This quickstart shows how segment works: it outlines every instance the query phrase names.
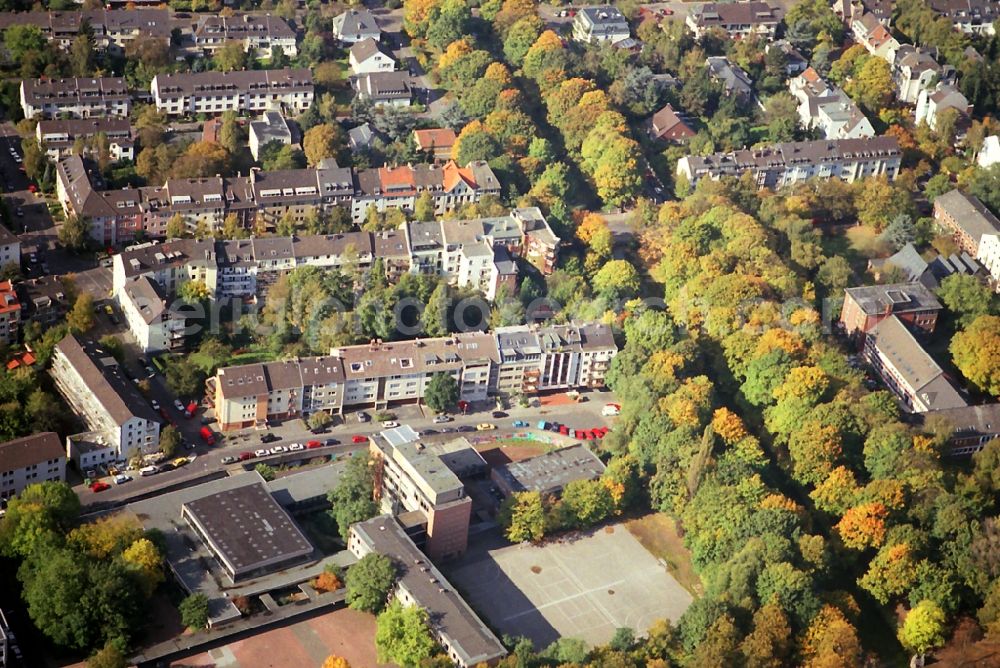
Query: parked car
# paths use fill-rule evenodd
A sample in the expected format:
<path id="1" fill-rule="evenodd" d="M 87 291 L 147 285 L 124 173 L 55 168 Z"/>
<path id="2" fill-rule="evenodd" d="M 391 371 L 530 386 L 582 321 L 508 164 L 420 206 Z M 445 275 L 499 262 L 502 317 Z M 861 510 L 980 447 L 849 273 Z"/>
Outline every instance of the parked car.
<path id="1" fill-rule="evenodd" d="M 560 425 L 559 429 L 559 433 L 562 435 L 569 435 L 569 427 L 566 425 Z"/>
<path id="2" fill-rule="evenodd" d="M 133 478 L 131 476 L 124 474 L 119 474 L 114 477 L 114 482 L 119 485 L 132 481 Z"/>
<path id="3" fill-rule="evenodd" d="M 516 420 L 511 424 L 515 428 L 525 428 L 529 427 L 529 423 L 525 421 L 521 420 Z"/>
<path id="4" fill-rule="evenodd" d="M 254 454 L 248 451 L 245 451 L 240 453 L 238 457 L 239 461 L 245 461 L 253 458 Z"/>
<path id="5" fill-rule="evenodd" d="M 327 446 L 340 445 L 341 443 L 342 442 L 335 438 L 328 438 L 330 439 L 326 439 L 325 444 Z"/>
<path id="6" fill-rule="evenodd" d="M 324 444 L 319 441 L 313 440 L 306 443 L 305 449 L 314 449 L 318 448 L 323 447 Z"/>
<path id="7" fill-rule="evenodd" d="M 254 451 L 254 456 L 257 457 L 264 457 L 271 453 L 266 449 L 258 449 Z"/>
<path id="8" fill-rule="evenodd" d="M 263 443 L 270 443 L 275 442 L 281 440 L 280 437 L 270 432 L 267 432 L 260 437 L 260 441 Z"/>
<path id="9" fill-rule="evenodd" d="M 452 433 L 456 431 L 457 431 L 457 429 L 453 427 L 445 427 L 440 430 L 442 434 Z"/>
<path id="10" fill-rule="evenodd" d="M 573 435 L 576 439 L 582 440 L 586 440 L 587 436 L 585 430 L 581 430 L 577 429 L 578 430 L 574 430 Z"/>
<path id="11" fill-rule="evenodd" d="M 160 409 L 160 405 L 157 400 L 153 399 L 151 399 L 151 405 L 154 410 L 159 411 Z"/>
<path id="12" fill-rule="evenodd" d="M 96 493 L 110 489 L 111 485 L 103 481 L 98 481 L 93 483 L 90 487 L 92 491 Z"/>
<path id="13" fill-rule="evenodd" d="M 188 458 L 184 457 L 178 457 L 173 460 L 172 463 L 174 467 L 180 467 L 185 465 L 189 463 Z"/>
<path id="14" fill-rule="evenodd" d="M 436 415 L 433 419 L 433 423 L 437 424 L 441 424 L 450 422 L 454 419 L 450 416 L 441 414 L 442 415 Z"/>
<path id="15" fill-rule="evenodd" d="M 231 464 L 235 463 L 240 460 L 234 456 L 225 456 L 221 458 L 221 464 Z"/>
<path id="16" fill-rule="evenodd" d="M 381 427 L 388 429 L 395 428 L 399 426 L 398 422 L 390 420 L 381 422 Z"/>
<path id="17" fill-rule="evenodd" d="M 166 463 L 159 464 L 157 468 L 159 473 L 168 472 L 176 469 L 178 467 L 171 462 L 164 462 Z"/>
<path id="18" fill-rule="evenodd" d="M 368 437 L 363 435 L 356 435 L 352 437 L 352 442 L 357 444 L 358 443 L 364 443 L 368 441 Z"/>
<path id="19" fill-rule="evenodd" d="M 505 411 L 496 410 L 491 413 L 492 417 L 496 419 L 500 419 L 508 417 L 508 415 Z"/>
<path id="20" fill-rule="evenodd" d="M 186 418 L 192 418 L 196 411 L 197 411 L 198 405 L 196 401 L 192 400 L 188 404 L 185 409 L 184 414 Z"/>
<path id="21" fill-rule="evenodd" d="M 620 414 L 621 408 L 620 404 L 608 403 L 602 409 L 602 416 L 616 416 Z"/>
<path id="22" fill-rule="evenodd" d="M 150 465 L 140 469 L 140 475 L 144 477 L 154 475 L 158 473 L 159 469 L 155 465 Z"/>
<path id="23" fill-rule="evenodd" d="M 457 428 L 457 432 L 467 433 L 476 431 L 476 427 L 469 425 L 464 425 Z"/>
<path id="24" fill-rule="evenodd" d="M 269 450 L 270 454 L 279 454 L 283 453 L 288 452 L 288 448 L 283 445 L 279 445 L 273 447 Z"/>
<path id="25" fill-rule="evenodd" d="M 543 430 L 547 431 L 549 429 L 550 425 L 547 421 L 541 420 L 536 425 L 539 430 Z"/>
<path id="26" fill-rule="evenodd" d="M 430 428 L 418 431 L 418 436 L 427 436 L 439 434 L 437 430 Z"/>
<path id="27" fill-rule="evenodd" d="M 206 445 L 210 446 L 214 445 L 216 441 L 215 436 L 211 429 L 206 426 L 202 426 L 199 431 L 199 435 L 206 444 Z"/>
<path id="28" fill-rule="evenodd" d="M 300 443 L 293 443 L 288 448 L 289 451 L 300 451 L 305 449 L 304 445 Z M 319 443 L 316 441 L 310 441 L 313 442 Z"/>
<path id="29" fill-rule="evenodd" d="M 371 418 L 367 413 L 363 411 L 358 411 L 357 416 L 359 422 L 365 423 L 369 422 Z"/>
<path id="30" fill-rule="evenodd" d="M 559 433 L 560 429 L 562 425 L 559 423 L 551 423 L 548 430 L 552 432 Z"/>
<path id="31" fill-rule="evenodd" d="M 185 408 L 184 404 L 178 399 L 174 399 L 173 404 L 173 405 L 177 411 L 182 412 L 186 409 Z"/>
<path id="32" fill-rule="evenodd" d="M 24 213 L 23 208 L 17 206 L 16 211 L 16 216 L 19 217 L 23 217 Z"/>
<path id="33" fill-rule="evenodd" d="M 495 430 L 496 426 L 491 423 L 481 423 L 476 426 L 476 431 L 488 431 Z"/>

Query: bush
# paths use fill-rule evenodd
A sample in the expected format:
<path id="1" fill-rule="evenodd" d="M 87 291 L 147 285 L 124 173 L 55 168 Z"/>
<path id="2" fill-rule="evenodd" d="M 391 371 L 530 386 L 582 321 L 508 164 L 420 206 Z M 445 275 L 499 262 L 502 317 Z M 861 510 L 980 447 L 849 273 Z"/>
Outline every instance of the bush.
<path id="1" fill-rule="evenodd" d="M 339 590 L 342 586 L 342 583 L 334 573 L 327 571 L 325 571 L 314 579 L 311 584 L 313 588 L 320 592 L 330 592 Z"/>
<path id="2" fill-rule="evenodd" d="M 274 468 L 265 463 L 258 463 L 255 467 L 255 471 L 266 481 L 271 481 L 275 479 L 276 473 Z"/>
<path id="3" fill-rule="evenodd" d="M 203 594 L 197 593 L 189 596 L 183 600 L 179 606 L 182 624 L 187 628 L 198 630 L 205 628 L 208 622 L 208 598 Z"/>

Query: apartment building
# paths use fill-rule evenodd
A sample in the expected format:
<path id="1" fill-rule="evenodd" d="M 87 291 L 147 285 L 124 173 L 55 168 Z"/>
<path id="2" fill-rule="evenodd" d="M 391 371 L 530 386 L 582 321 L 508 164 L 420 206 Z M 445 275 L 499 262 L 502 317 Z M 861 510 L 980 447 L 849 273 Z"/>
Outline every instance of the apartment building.
<path id="1" fill-rule="evenodd" d="M 295 115 L 305 112 L 313 103 L 314 93 L 311 71 L 307 68 L 286 68 L 275 70 L 250 70 L 226 72 L 209 71 L 196 73 L 157 74 L 152 80 L 151 91 L 157 109 L 171 116 L 206 114 L 218 114 L 230 110 L 245 114 L 255 114 L 274 109 L 283 110 Z"/>
<path id="2" fill-rule="evenodd" d="M 2 267 L 13 264 L 20 266 L 21 258 L 21 245 L 20 238 L 11 232 L 7 227 L 0 225 L 0 267 Z"/>
<path id="3" fill-rule="evenodd" d="M 394 517 L 382 516 L 352 525 L 347 548 L 359 559 L 370 553 L 381 554 L 390 558 L 401 568 L 391 596 L 406 606 L 417 605 L 428 612 L 431 631 L 452 662 L 462 668 L 494 664 L 507 654 L 503 645 L 481 620 L 444 576 L 418 548 Z"/>
<path id="4" fill-rule="evenodd" d="M 79 11 L 15 12 L 0 13 L 0 31 L 14 25 L 31 25 L 39 28 L 48 41 L 67 51 L 85 23 L 93 31 L 95 48 L 117 54 L 122 54 L 128 46 L 138 40 L 144 41 L 157 40 L 164 43 L 168 42 L 175 24 L 168 9 L 153 8 L 115 10 L 95 9 Z"/>
<path id="5" fill-rule="evenodd" d="M 677 172 L 694 185 L 702 178 L 718 179 L 724 176 L 738 177 L 750 171 L 759 189 L 776 189 L 813 178 L 839 178 L 848 182 L 872 176 L 885 176 L 891 181 L 898 175 L 902 155 L 896 138 L 888 136 L 860 139 L 825 140 L 781 143 L 758 149 L 747 149 L 704 156 L 685 156 L 678 161 Z"/>
<path id="6" fill-rule="evenodd" d="M 40 120 L 36 126 L 35 134 L 37 141 L 51 159 L 57 161 L 65 155 L 82 148 L 85 154 L 95 154 L 97 147 L 89 146 L 99 135 L 106 138 L 109 155 L 113 161 L 126 160 L 135 160 L 135 140 L 129 120 L 125 118 L 91 118 L 93 119 Z"/>
<path id="7" fill-rule="evenodd" d="M 370 407 L 380 409 L 399 404 L 420 402 L 433 375 L 443 373 L 451 375 L 458 383 L 460 400 L 482 401 L 493 395 L 602 387 L 608 367 L 617 350 L 609 326 L 596 323 L 539 328 L 526 326 L 504 328 L 493 333 L 471 332 L 436 338 L 363 344 L 332 349 L 329 356 L 268 364 L 255 364 L 219 369 L 208 386 L 222 430 L 228 430 L 263 425 L 267 420 L 304 417 L 318 410 L 340 413 L 347 409 Z"/>
<path id="8" fill-rule="evenodd" d="M 711 30 L 722 30 L 730 39 L 738 39 L 755 36 L 769 40 L 774 39 L 778 27 L 781 23 L 785 12 L 779 7 L 772 7 L 767 2 L 745 2 L 721 3 L 710 2 L 700 5 L 693 6 L 685 22 L 697 40 Z"/>
<path id="9" fill-rule="evenodd" d="M 131 109 L 131 98 L 124 79 L 113 77 L 95 78 L 45 79 L 25 79 L 20 82 L 20 102 L 25 118 L 29 119 L 42 118 L 54 119 L 63 117 L 76 118 L 85 118 L 109 116 L 127 118 Z"/>
<path id="10" fill-rule="evenodd" d="M 41 432 L 0 444 L 0 501 L 5 501 L 18 495 L 29 485 L 48 481 L 53 482 L 65 481 L 66 454 L 57 433 L 51 432 Z"/>
<path id="11" fill-rule="evenodd" d="M 950 20 L 955 29 L 968 34 L 991 36 L 996 34 L 994 24 L 1000 17 L 1000 7 L 991 0 L 931 0 L 927 3 L 935 13 Z"/>
<path id="12" fill-rule="evenodd" d="M 588 44 L 605 42 L 614 44 L 630 38 L 631 32 L 628 21 L 618 8 L 608 5 L 589 7 L 581 7 L 577 11 L 572 24 L 573 40 Z"/>
<path id="13" fill-rule="evenodd" d="M 960 248 L 975 258 L 979 256 L 981 243 L 985 237 L 1000 234 L 1000 220 L 990 212 L 980 200 L 957 189 L 955 189 L 936 198 L 933 204 L 933 216 L 936 223 L 941 229 L 951 234 Z"/>
<path id="14" fill-rule="evenodd" d="M 855 41 L 863 46 L 870 54 L 891 62 L 892 54 L 900 48 L 900 44 L 892 35 L 887 24 L 874 14 L 865 12 L 855 16 L 851 22 L 850 28 Z"/>
<path id="15" fill-rule="evenodd" d="M 0 281 L 0 342 L 10 345 L 18 342 L 21 320 L 21 306 L 11 280 Z"/>
<path id="16" fill-rule="evenodd" d="M 117 361 L 97 344 L 81 338 L 74 334 L 69 334 L 55 346 L 50 373 L 59 392 L 72 409 L 86 424 L 92 434 L 89 443 L 99 438 L 102 446 L 117 460 L 127 460 L 134 456 L 154 452 L 159 446 L 160 419 L 134 385 L 125 376 Z"/>
<path id="17" fill-rule="evenodd" d="M 799 76 L 789 80 L 789 90 L 799 103 L 798 112 L 802 126 L 807 129 L 819 128 L 826 139 L 855 139 L 875 136 L 875 131 L 869 120 L 845 92 L 824 80 L 813 68 L 809 67 Z"/>
<path id="18" fill-rule="evenodd" d="M 942 307 L 934 293 L 920 282 L 864 286 L 846 289 L 840 320 L 848 336 L 862 338 L 873 330 L 881 321 L 893 316 L 921 335 L 929 335 L 933 333 Z"/>
<path id="19" fill-rule="evenodd" d="M 972 110 L 972 106 L 964 95 L 953 84 L 939 84 L 933 89 L 924 89 L 919 92 L 917 102 L 915 117 L 915 123 L 926 122 L 931 129 L 937 129 L 937 120 L 940 114 L 948 110 L 953 110 L 956 115 L 956 130 L 960 133 L 967 129 Z"/>
<path id="20" fill-rule="evenodd" d="M 463 483 L 434 449 L 417 442 L 390 443 L 376 437 L 370 441 L 370 453 L 374 463 L 375 492 L 382 512 L 395 516 L 405 513 L 408 533 L 433 560 L 458 557 L 466 551 L 472 503 Z M 479 456 L 469 445 L 467 449 Z"/>
<path id="21" fill-rule="evenodd" d="M 235 14 L 231 16 L 213 15 L 200 17 L 192 32 L 195 45 L 207 55 L 212 55 L 226 44 L 234 42 L 241 43 L 245 51 L 252 51 L 257 58 L 268 59 L 274 55 L 276 47 L 286 56 L 295 58 L 298 54 L 295 32 L 284 19 L 269 14 L 261 15 Z"/>
<path id="22" fill-rule="evenodd" d="M 68 311 L 71 307 L 65 287 L 59 276 L 48 275 L 24 280 L 15 285 L 21 305 L 21 322 L 36 322 L 46 328 L 57 323 Z"/>
<path id="23" fill-rule="evenodd" d="M 977 259 L 982 266 L 989 274 L 997 291 L 1000 291 L 1000 233 L 995 234 L 986 234 L 981 237 Z"/>
<path id="24" fill-rule="evenodd" d="M 140 276 L 126 282 L 123 289 L 117 293 L 117 301 L 122 312 L 127 326 L 140 350 L 145 353 L 154 353 L 166 351 L 178 351 L 183 349 L 186 331 L 186 321 L 182 314 L 168 305 L 166 295 L 158 283 L 146 276 Z"/>
<path id="25" fill-rule="evenodd" d="M 890 52 L 889 58 L 898 99 L 905 103 L 913 105 L 917 104 L 921 92 L 932 89 L 934 85 L 940 82 L 949 83 L 955 74 L 953 68 L 940 66 L 935 58 L 936 49 L 931 50 L 904 44 Z"/>
<path id="26" fill-rule="evenodd" d="M 949 381 L 941 368 L 920 345 L 909 330 L 897 316 L 891 315 L 878 323 L 869 333 L 865 340 L 863 351 L 864 358 L 876 371 L 890 390 L 895 394 L 907 411 L 917 413 L 935 410 L 964 407 L 968 404 Z"/>

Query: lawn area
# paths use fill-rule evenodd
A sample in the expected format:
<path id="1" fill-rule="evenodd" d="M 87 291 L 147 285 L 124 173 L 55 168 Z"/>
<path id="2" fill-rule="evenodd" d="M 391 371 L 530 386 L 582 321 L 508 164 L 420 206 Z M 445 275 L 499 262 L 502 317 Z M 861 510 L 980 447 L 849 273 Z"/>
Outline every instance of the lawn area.
<path id="1" fill-rule="evenodd" d="M 627 521 L 625 525 L 633 535 L 652 555 L 666 563 L 668 572 L 677 580 L 679 584 L 696 597 L 702 595 L 702 584 L 692 565 L 689 551 L 685 547 L 674 520 L 664 513 L 652 513 L 645 516 Z"/>
<path id="2" fill-rule="evenodd" d="M 874 230 L 867 226 L 857 225 L 847 230 L 846 235 L 852 249 L 865 258 L 873 258 L 887 255 L 889 251 L 885 244 L 878 239 L 878 234 Z"/>

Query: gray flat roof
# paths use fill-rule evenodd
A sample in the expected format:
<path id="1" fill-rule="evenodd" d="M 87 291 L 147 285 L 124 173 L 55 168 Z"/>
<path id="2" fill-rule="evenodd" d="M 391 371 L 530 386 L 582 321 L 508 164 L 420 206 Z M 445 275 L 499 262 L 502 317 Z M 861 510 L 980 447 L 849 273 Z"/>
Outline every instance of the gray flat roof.
<path id="1" fill-rule="evenodd" d="M 585 479 L 589 480 L 598 478 L 604 472 L 605 466 L 584 444 L 576 444 L 517 462 L 512 462 L 495 468 L 494 472 L 512 492 L 527 491 L 537 491 L 543 493 L 559 493 L 567 483 L 577 480 Z"/>
<path id="2" fill-rule="evenodd" d="M 263 484 L 252 484 L 222 491 L 187 502 L 183 506 L 185 512 L 198 524 L 210 546 L 226 564 L 232 573 L 238 574 L 312 553 L 312 546 L 288 514 L 274 499 Z"/>
<path id="3" fill-rule="evenodd" d="M 845 289 L 846 294 L 868 315 L 877 315 L 885 313 L 887 309 L 893 313 L 901 313 L 926 310 L 941 310 L 941 305 L 937 298 L 929 289 L 919 282 L 894 284 L 863 286 Z"/>

